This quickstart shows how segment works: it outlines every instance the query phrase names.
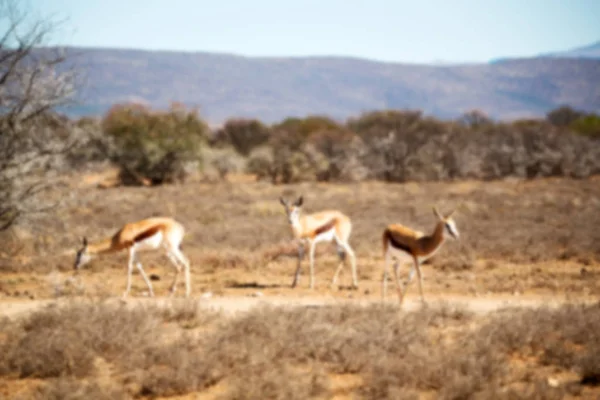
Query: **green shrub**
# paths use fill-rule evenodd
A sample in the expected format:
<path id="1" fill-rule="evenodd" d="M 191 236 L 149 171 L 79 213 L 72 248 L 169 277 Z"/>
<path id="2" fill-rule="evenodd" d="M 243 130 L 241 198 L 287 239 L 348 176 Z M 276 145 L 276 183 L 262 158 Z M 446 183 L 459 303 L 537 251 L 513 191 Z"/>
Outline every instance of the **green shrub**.
<path id="1" fill-rule="evenodd" d="M 552 124 L 556 126 L 563 127 L 567 127 L 585 114 L 580 111 L 576 110 L 566 105 L 564 105 L 552 110 L 546 114 L 546 120 Z"/>
<path id="2" fill-rule="evenodd" d="M 258 180 L 268 179 L 272 181 L 276 181 L 277 172 L 274 167 L 273 160 L 273 152 L 271 147 L 264 146 L 254 150 L 250 155 L 246 167 L 246 173 L 255 174 Z"/>
<path id="3" fill-rule="evenodd" d="M 600 139 L 600 116 L 595 114 L 591 114 L 589 115 L 583 116 L 571 123 L 571 129 L 580 134 L 595 139 Z"/>
<path id="4" fill-rule="evenodd" d="M 267 142 L 270 136 L 270 128 L 257 120 L 249 119 L 232 119 L 227 121 L 223 127 L 216 132 L 214 140 L 214 145 L 218 146 L 227 145 L 231 145 L 240 154 L 247 157 L 253 149 L 262 145 Z"/>
<path id="5" fill-rule="evenodd" d="M 326 130 L 340 130 L 342 126 L 330 118 L 325 116 L 314 115 L 304 118 L 288 118 L 273 126 L 273 130 L 279 132 L 285 131 L 304 140 L 316 132 Z"/>
<path id="6" fill-rule="evenodd" d="M 106 115 L 101 123 L 104 131 L 114 142 L 111 157 L 113 161 L 120 166 L 123 182 L 136 184 L 143 183 L 159 184 L 184 180 L 188 174 L 186 170 L 186 165 L 191 162 L 200 162 L 202 145 L 206 139 L 209 128 L 200 117 L 196 109 L 186 109 L 183 105 L 173 104 L 168 111 L 154 111 L 144 106 L 132 104 L 114 106 Z"/>

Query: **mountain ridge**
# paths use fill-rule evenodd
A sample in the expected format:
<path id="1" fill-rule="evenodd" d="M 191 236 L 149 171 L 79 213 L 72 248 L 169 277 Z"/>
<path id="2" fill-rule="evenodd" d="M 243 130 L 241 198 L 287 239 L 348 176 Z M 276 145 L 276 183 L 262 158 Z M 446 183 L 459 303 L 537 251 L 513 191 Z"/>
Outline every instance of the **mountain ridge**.
<path id="1" fill-rule="evenodd" d="M 421 109 L 427 114 L 450 119 L 472 109 L 479 109 L 496 119 L 510 119 L 540 116 L 555 107 L 565 104 L 587 111 L 600 111 L 600 60 L 588 58 L 542 57 L 507 59 L 497 63 L 423 64 L 384 62 L 355 57 L 333 56 L 299 57 L 255 57 L 224 53 L 70 47 L 65 49 L 71 56 L 69 66 L 76 65 L 84 72 L 87 84 L 82 88 L 78 106 L 65 110 L 68 115 L 103 114 L 114 104 L 134 101 L 144 103 L 156 108 L 166 108 L 172 100 L 199 107 L 203 116 L 213 123 L 236 117 L 257 118 L 270 123 L 289 117 L 313 114 L 327 115 L 337 119 L 346 119 L 366 111 L 393 108 Z"/>
<path id="2" fill-rule="evenodd" d="M 597 42 L 563 51 L 553 52 L 542 55 L 545 56 L 550 57 L 554 57 L 585 58 L 589 58 L 600 59 L 600 39 Z"/>

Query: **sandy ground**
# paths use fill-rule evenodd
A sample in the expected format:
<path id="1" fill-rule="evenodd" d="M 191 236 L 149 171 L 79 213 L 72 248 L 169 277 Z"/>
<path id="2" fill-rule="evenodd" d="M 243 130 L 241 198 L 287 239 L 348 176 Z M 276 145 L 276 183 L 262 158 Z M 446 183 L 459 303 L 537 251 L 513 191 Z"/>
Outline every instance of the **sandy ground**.
<path id="1" fill-rule="evenodd" d="M 200 307 L 223 312 L 227 314 L 236 314 L 247 311 L 255 307 L 270 306 L 315 307 L 337 304 L 367 304 L 381 301 L 372 299 L 343 299 L 330 296 L 312 296 L 300 297 L 255 295 L 251 296 L 213 296 L 209 291 L 197 300 Z M 445 304 L 451 306 L 457 306 L 476 313 L 486 313 L 509 307 L 555 307 L 566 302 L 560 299 L 553 299 L 543 296 L 497 296 L 481 297 L 445 295 L 441 296 L 427 296 L 426 305 Z M 15 300 L 1 301 L 0 315 L 12 318 L 22 316 L 44 307 L 63 304 L 69 302 L 69 299 L 45 299 L 41 300 Z M 168 306 L 172 297 L 138 298 L 130 297 L 126 299 L 115 297 L 108 300 L 112 302 L 124 302 L 131 305 L 155 303 L 161 306 Z M 423 305 L 417 296 L 412 298 L 407 297 L 402 307 L 403 310 L 417 310 Z M 396 304 L 395 298 L 386 300 L 387 304 Z M 587 302 L 598 301 L 594 297 L 580 301 Z"/>

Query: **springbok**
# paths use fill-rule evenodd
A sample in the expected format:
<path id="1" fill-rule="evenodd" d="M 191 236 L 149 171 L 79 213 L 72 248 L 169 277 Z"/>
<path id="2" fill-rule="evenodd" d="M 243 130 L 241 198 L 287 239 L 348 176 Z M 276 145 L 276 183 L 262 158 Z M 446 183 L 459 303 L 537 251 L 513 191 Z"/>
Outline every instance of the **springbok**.
<path id="1" fill-rule="evenodd" d="M 317 243 L 325 241 L 329 242 L 335 241 L 340 262 L 331 282 L 332 287 L 336 285 L 338 277 L 345 263 L 346 254 L 350 257 L 351 261 L 352 275 L 352 284 L 353 288 L 358 288 L 358 283 L 356 269 L 356 260 L 355 255 L 348 242 L 352 228 L 351 219 L 338 210 L 328 210 L 306 215 L 302 215 L 301 208 L 303 204 L 303 197 L 301 196 L 292 204 L 280 197 L 280 202 L 284 207 L 290 225 L 295 239 L 299 240 L 298 257 L 298 262 L 297 267 L 292 285 L 292 289 L 296 286 L 299 278 L 301 267 L 301 263 L 304 257 L 304 245 L 306 242 L 309 246 L 310 280 L 310 288 L 314 289 L 314 259 L 315 247 Z"/>
<path id="2" fill-rule="evenodd" d="M 188 259 L 182 254 L 181 245 L 185 231 L 183 225 L 171 218 L 165 217 L 154 217 L 126 224 L 111 237 L 94 243 L 88 243 L 87 237 L 83 238 L 82 248 L 77 251 L 74 267 L 77 271 L 90 260 L 93 256 L 125 250 L 128 252 L 128 262 L 127 285 L 123 297 L 127 297 L 130 291 L 132 273 L 135 261 L 138 261 L 136 266 L 148 287 L 150 296 L 154 296 L 152 286 L 141 264 L 137 259 L 137 251 L 163 249 L 169 259 L 175 266 L 176 272 L 170 291 L 172 296 L 175 292 L 182 266 L 185 274 L 186 297 L 189 297 L 191 291 L 190 280 L 190 267 Z"/>
<path id="3" fill-rule="evenodd" d="M 424 299 L 422 287 L 422 277 L 420 267 L 420 263 L 433 256 L 442 246 L 445 240 L 444 232 L 446 231 L 455 239 L 459 239 L 459 233 L 452 217 L 454 210 L 444 217 L 434 206 L 433 211 L 438 220 L 432 233 L 428 235 L 399 224 L 391 224 L 386 227 L 382 235 L 383 245 L 383 253 L 385 262 L 382 279 L 382 300 L 386 298 L 388 269 L 389 265 L 393 259 L 395 260 L 393 268 L 397 287 L 400 305 L 402 305 L 404 295 L 414 275 L 415 269 L 418 276 L 419 282 L 419 289 L 421 300 L 424 304 Z M 410 271 L 408 279 L 403 288 L 401 288 L 398 270 L 400 263 L 405 263 L 412 261 L 413 265 Z"/>

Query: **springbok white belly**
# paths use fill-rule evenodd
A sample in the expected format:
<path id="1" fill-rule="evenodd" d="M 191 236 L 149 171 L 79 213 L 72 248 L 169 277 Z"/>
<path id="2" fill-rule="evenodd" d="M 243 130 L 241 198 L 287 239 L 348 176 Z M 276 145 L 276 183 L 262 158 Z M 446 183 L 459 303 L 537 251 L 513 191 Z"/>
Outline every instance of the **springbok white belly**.
<path id="1" fill-rule="evenodd" d="M 387 253 L 389 258 L 395 259 L 401 264 L 410 263 L 414 262 L 413 261 L 412 256 L 404 251 L 396 248 L 388 241 Z"/>
<path id="2" fill-rule="evenodd" d="M 139 251 L 142 250 L 151 250 L 159 248 L 161 246 L 163 239 L 163 233 L 159 231 L 153 235 L 135 244 L 135 249 Z"/>
<path id="3" fill-rule="evenodd" d="M 335 239 L 335 229 L 333 228 L 329 230 L 321 233 L 315 237 L 314 241 L 317 243 L 327 241 L 331 241 Z"/>

